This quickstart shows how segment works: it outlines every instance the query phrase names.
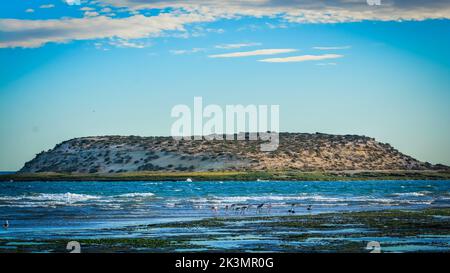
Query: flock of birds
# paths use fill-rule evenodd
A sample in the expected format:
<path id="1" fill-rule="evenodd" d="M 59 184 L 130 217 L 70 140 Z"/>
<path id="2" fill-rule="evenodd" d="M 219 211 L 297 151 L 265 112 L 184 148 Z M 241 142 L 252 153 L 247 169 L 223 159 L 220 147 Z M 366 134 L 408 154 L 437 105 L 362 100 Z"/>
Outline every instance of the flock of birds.
<path id="1" fill-rule="evenodd" d="M 226 213 L 229 211 L 234 211 L 237 215 L 238 213 L 242 214 L 245 214 L 245 212 L 249 211 L 250 208 L 255 205 L 251 205 L 247 204 L 243 205 L 232 204 L 230 205 L 226 205 L 225 204 L 224 209 Z M 266 208 L 268 213 L 270 213 L 272 206 L 270 203 L 266 204 L 267 203 L 257 204 L 256 207 L 256 213 L 260 213 L 263 212 L 263 209 Z M 295 207 L 299 205 L 297 204 L 291 204 L 291 208 L 286 212 L 289 214 L 296 214 Z M 211 211 L 215 213 L 219 212 L 220 208 L 220 207 L 215 205 L 210 207 Z M 309 205 L 305 207 L 307 211 L 311 211 L 312 209 L 312 205 Z"/>
<path id="2" fill-rule="evenodd" d="M 230 204 L 232 205 L 225 205 L 224 209 L 226 214 L 229 211 L 234 211 L 237 215 L 238 213 L 242 214 L 246 214 L 244 213 L 249 210 L 253 205 L 246 204 L 244 205 Z M 264 203 L 260 203 L 262 204 L 256 205 L 256 213 L 260 213 L 262 212 L 264 207 L 268 208 L 267 209 L 267 212 L 270 213 L 272 206 L 270 203 L 266 204 Z M 294 203 L 292 205 L 291 203 L 291 208 L 286 212 L 289 214 L 295 214 L 295 207 L 299 205 Z M 211 211 L 215 212 L 213 213 L 218 213 L 220 209 L 220 207 L 216 205 L 210 207 Z M 312 210 L 312 205 L 307 205 L 306 208 L 307 212 Z M 190 182 L 194 181 L 190 178 L 186 178 L 186 182 Z M 265 181 L 263 180 L 257 179 L 257 181 Z"/>
<path id="3" fill-rule="evenodd" d="M 247 204 L 245 205 L 230 204 L 232 205 L 225 205 L 224 210 L 226 211 L 224 212 L 233 211 L 236 213 L 245 214 L 245 212 L 249 210 L 252 206 Z M 262 212 L 264 207 L 267 208 L 267 212 L 270 213 L 272 206 L 270 203 L 267 204 L 263 203 L 262 204 L 256 205 L 256 213 L 260 213 Z M 291 208 L 287 211 L 289 215 L 290 214 L 295 214 L 295 208 L 298 204 L 291 204 Z M 2 225 L 3 229 L 8 229 L 10 225 L 8 220 L 5 220 L 4 224 Z M 219 206 L 211 206 L 211 210 L 215 213 L 216 213 L 220 210 Z M 312 209 L 312 205 L 308 205 L 305 210 L 311 211 Z"/>
<path id="4" fill-rule="evenodd" d="M 245 214 L 253 205 L 246 204 L 244 205 L 230 204 L 232 205 L 225 205 L 224 209 L 226 213 L 229 211 L 234 211 L 237 215 L 238 213 L 242 214 Z M 263 212 L 263 209 L 266 208 L 269 214 L 272 208 L 272 206 L 269 202 L 268 204 L 263 203 L 261 204 L 256 205 L 256 213 L 260 213 Z M 291 204 L 291 208 L 286 212 L 289 214 L 295 214 L 295 207 L 299 205 L 297 204 Z M 3 229 L 8 229 L 10 225 L 8 220 L 5 220 L 4 224 L 2 225 Z M 219 206 L 211 206 L 211 210 L 215 213 L 219 212 Z M 308 205 L 306 208 L 307 212 L 312 210 L 312 205 Z"/>

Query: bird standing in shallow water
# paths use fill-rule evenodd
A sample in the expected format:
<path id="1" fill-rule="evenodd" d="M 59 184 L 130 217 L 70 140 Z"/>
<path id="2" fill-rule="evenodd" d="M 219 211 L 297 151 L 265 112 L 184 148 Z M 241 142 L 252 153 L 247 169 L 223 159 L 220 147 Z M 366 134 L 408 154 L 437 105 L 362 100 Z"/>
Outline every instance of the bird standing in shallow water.
<path id="1" fill-rule="evenodd" d="M 258 204 L 256 212 L 259 213 L 260 213 L 264 205 L 264 203 L 263 203 L 259 205 Z"/>
<path id="2" fill-rule="evenodd" d="M 3 225 L 3 227 L 4 229 L 8 229 L 9 227 L 9 223 L 7 219 Z"/>
<path id="3" fill-rule="evenodd" d="M 250 206 L 249 205 L 245 205 L 241 207 L 241 214 L 245 214 L 245 210 L 246 212 L 248 210 Z"/>
<path id="4" fill-rule="evenodd" d="M 295 204 L 292 204 L 291 209 L 288 210 L 288 213 L 293 214 L 295 214 L 295 209 L 294 211 Z"/>
<path id="5" fill-rule="evenodd" d="M 307 210 L 310 211 L 312 210 L 312 205 L 308 205 Z"/>

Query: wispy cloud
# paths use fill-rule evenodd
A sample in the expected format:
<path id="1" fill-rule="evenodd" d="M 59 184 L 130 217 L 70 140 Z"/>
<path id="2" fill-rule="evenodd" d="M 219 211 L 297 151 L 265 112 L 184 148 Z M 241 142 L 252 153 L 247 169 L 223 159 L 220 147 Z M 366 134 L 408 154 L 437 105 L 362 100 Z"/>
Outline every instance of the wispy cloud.
<path id="1" fill-rule="evenodd" d="M 138 42 L 134 42 L 124 39 L 112 39 L 109 41 L 109 45 L 117 47 L 126 48 L 145 48 L 146 46 L 146 44 Z"/>
<path id="2" fill-rule="evenodd" d="M 48 9 L 53 8 L 56 6 L 52 4 L 44 4 L 46 5 L 41 5 L 40 8 L 43 9 Z"/>
<path id="3" fill-rule="evenodd" d="M 349 49 L 352 47 L 350 46 L 315 46 L 317 47 L 313 47 L 313 49 L 320 50 L 340 50 Z"/>
<path id="4" fill-rule="evenodd" d="M 315 65 L 322 66 L 335 66 L 338 64 L 334 62 L 329 62 L 327 63 L 318 63 Z"/>
<path id="5" fill-rule="evenodd" d="M 215 48 L 222 49 L 236 49 L 244 47 L 260 46 L 262 44 L 260 43 L 236 43 L 232 44 L 226 44 L 216 45 Z"/>
<path id="6" fill-rule="evenodd" d="M 240 52 L 236 52 L 223 54 L 209 55 L 210 58 L 231 58 L 242 57 L 253 56 L 268 55 L 272 55 L 284 53 L 288 53 L 297 51 L 297 49 L 259 49 L 261 50 L 248 51 Z"/>
<path id="7" fill-rule="evenodd" d="M 95 48 L 100 50 L 107 51 L 111 49 L 111 47 L 122 48 L 131 48 L 140 49 L 145 48 L 151 46 L 151 43 L 150 43 L 146 41 L 140 41 L 132 40 L 117 38 L 110 38 L 104 40 L 100 42 L 95 42 L 94 44 Z"/>
<path id="8" fill-rule="evenodd" d="M 86 11 L 85 13 L 84 11 L 84 16 L 87 17 L 92 17 L 99 16 L 99 13 L 94 11 Z"/>
<path id="9" fill-rule="evenodd" d="M 179 55 L 195 53 L 206 51 L 206 49 L 204 48 L 192 48 L 194 49 L 184 50 L 170 50 L 170 54 L 171 53 L 175 55 Z"/>
<path id="10" fill-rule="evenodd" d="M 25 12 L 28 13 L 32 13 L 36 10 L 30 8 L 28 9 L 26 9 Z"/>
<path id="11" fill-rule="evenodd" d="M 274 29 L 285 28 L 289 27 L 284 23 L 281 23 L 277 24 L 266 23 L 265 25 L 270 29 Z"/>
<path id="12" fill-rule="evenodd" d="M 344 57 L 343 55 L 333 54 L 325 54 L 321 55 L 304 55 L 287 57 L 279 58 L 271 58 L 259 60 L 260 62 L 277 63 L 298 62 L 311 61 L 315 61 L 329 59 L 334 59 Z"/>
<path id="13" fill-rule="evenodd" d="M 147 17 L 140 15 L 117 19 L 104 16 L 100 16 L 80 18 L 71 18 L 40 20 L 4 19 L 0 19 L 0 25 L 3 35 L 0 41 L 0 48 L 13 47 L 25 47 L 29 48 L 38 47 L 50 42 L 63 43 L 75 40 L 82 40 L 99 39 L 115 37 L 123 39 L 136 39 L 162 36 L 168 31 L 185 31 L 183 25 L 200 22 L 207 22 L 214 19 L 210 18 L 205 18 L 197 14 L 177 14 L 163 13 L 155 16 Z"/>
<path id="14" fill-rule="evenodd" d="M 297 23 L 329 23 L 358 22 L 366 20 L 388 21 L 405 20 L 418 20 L 450 18 L 450 4 L 448 0 L 419 1 L 420 0 L 382 0 L 383 4 L 375 7 L 368 5 L 366 0 L 329 0 L 325 1 L 311 0 L 304 0 L 300 1 L 296 0 L 260 0 L 242 1 L 232 0 L 228 1 L 218 0 L 160 0 L 156 1 L 142 0 L 97 0 L 100 2 L 118 7 L 125 7 L 131 10 L 160 9 L 172 8 L 175 10 L 181 9 L 216 17 L 217 18 L 237 18 L 241 16 L 247 16 L 260 18 L 265 16 L 270 17 L 282 17 L 284 22 Z"/>
<path id="15" fill-rule="evenodd" d="M 108 7 L 104 8 L 103 9 L 102 7 L 101 12 L 105 13 L 109 13 L 112 12 L 112 9 Z"/>
<path id="16" fill-rule="evenodd" d="M 157 35 L 162 36 L 164 32 L 175 31 L 181 33 L 180 37 L 197 37 L 207 32 L 197 32 L 189 33 L 187 26 L 202 23 L 216 22 L 222 20 L 233 19 L 237 20 L 246 16 L 254 18 L 271 18 L 271 27 L 281 23 L 280 27 L 287 27 L 298 23 L 317 24 L 371 21 L 390 21 L 405 20 L 418 21 L 430 19 L 450 19 L 450 2 L 446 0 L 425 1 L 411 0 L 389 0 L 386 4 L 375 7 L 367 5 L 366 1 L 344 0 L 329 0 L 325 1 L 309 0 L 268 0 L 234 1 L 212 0 L 208 1 L 198 0 L 160 0 L 156 1 L 140 0 L 98 0 L 88 2 L 100 8 L 111 8 L 129 12 L 131 16 L 116 18 L 97 16 L 88 18 L 102 18 L 102 19 L 86 21 L 82 18 L 70 18 L 63 16 L 59 19 L 42 19 L 38 20 L 20 19 L 0 19 L 0 28 L 2 32 L 0 47 L 38 47 L 50 42 L 58 43 L 79 40 L 102 39 L 116 36 L 123 38 L 146 38 Z M 137 14 L 150 10 L 160 10 L 160 13 L 145 16 Z M 41 5 L 41 8 L 54 8 L 53 4 Z M 319 47 L 324 49 L 332 47 Z"/>
<path id="17" fill-rule="evenodd" d="M 82 11 L 91 11 L 96 10 L 94 8 L 90 7 L 83 7 L 79 9 Z"/>

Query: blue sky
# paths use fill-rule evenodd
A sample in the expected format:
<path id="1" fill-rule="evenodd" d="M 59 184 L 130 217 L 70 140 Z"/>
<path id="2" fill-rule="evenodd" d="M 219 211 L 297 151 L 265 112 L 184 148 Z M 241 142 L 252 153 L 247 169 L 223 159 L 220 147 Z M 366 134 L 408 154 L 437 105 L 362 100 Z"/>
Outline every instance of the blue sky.
<path id="1" fill-rule="evenodd" d="M 40 151 L 52 148 L 58 142 L 77 137 L 96 135 L 169 135 L 172 122 L 170 111 L 175 104 L 193 104 L 193 96 L 203 96 L 204 104 L 279 104 L 281 131 L 367 135 L 391 144 L 401 151 L 424 161 L 450 164 L 450 51 L 450 6 L 445 0 L 421 4 L 417 1 L 382 1 L 382 6 L 368 6 L 364 0 L 351 5 L 346 1 L 326 1 L 327 5 L 313 6 L 308 1 L 271 1 L 267 0 L 218 2 L 182 1 L 106 0 L 82 1 L 80 5 L 68 5 L 65 1 L 15 0 L 0 5 L 0 170 L 16 170 Z M 280 58 L 280 62 L 265 62 L 273 58 Z M 295 62 L 287 62 L 289 57 L 297 58 Z M 310 55 L 320 60 L 307 60 Z"/>

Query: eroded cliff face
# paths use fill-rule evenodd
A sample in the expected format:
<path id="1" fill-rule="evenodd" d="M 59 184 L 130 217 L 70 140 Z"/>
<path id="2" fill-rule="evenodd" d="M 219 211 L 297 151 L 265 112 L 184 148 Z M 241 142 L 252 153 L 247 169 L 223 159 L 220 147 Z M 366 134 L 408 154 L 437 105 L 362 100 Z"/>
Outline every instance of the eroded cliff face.
<path id="1" fill-rule="evenodd" d="M 275 152 L 260 152 L 261 141 L 229 141 L 215 140 L 177 141 L 169 137 L 106 136 L 77 138 L 56 145 L 54 149 L 39 154 L 32 160 L 26 163 L 20 172 L 25 173 L 48 172 L 81 173 L 109 173 L 147 171 L 206 171 L 229 170 L 300 170 L 304 171 L 343 170 L 425 170 L 447 168 L 422 162 L 401 153 L 388 144 L 381 143 L 370 137 L 350 135 L 308 134 L 298 133 L 281 133 L 279 147 Z"/>

